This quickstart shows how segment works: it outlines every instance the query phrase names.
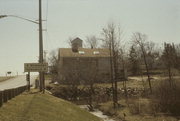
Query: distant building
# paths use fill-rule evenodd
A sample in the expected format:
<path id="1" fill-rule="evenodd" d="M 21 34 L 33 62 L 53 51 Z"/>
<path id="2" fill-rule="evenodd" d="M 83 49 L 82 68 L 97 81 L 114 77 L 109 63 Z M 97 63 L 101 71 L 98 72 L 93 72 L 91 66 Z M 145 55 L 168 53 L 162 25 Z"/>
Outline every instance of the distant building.
<path id="1" fill-rule="evenodd" d="M 95 79 L 98 81 L 105 81 L 109 80 L 110 76 L 110 58 L 109 49 L 95 48 L 92 49 L 88 48 L 83 48 L 83 42 L 81 39 L 77 38 L 72 41 L 72 48 L 61 48 L 59 49 L 58 60 L 58 76 L 60 80 L 66 81 L 69 77 L 76 76 L 78 79 L 82 80 L 86 80 L 94 78 Z"/>

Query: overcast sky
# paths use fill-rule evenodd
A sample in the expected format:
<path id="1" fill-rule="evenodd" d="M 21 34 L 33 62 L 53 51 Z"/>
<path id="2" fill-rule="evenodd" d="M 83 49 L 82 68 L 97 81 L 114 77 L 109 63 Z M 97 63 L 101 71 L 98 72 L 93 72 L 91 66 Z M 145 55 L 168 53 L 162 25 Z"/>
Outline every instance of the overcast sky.
<path id="1" fill-rule="evenodd" d="M 48 21 L 44 21 L 43 27 L 48 30 L 44 34 L 44 49 L 49 52 L 54 49 L 68 46 L 67 41 L 70 36 L 77 36 L 84 40 L 87 35 L 95 35 L 100 36 L 101 30 L 108 22 L 113 21 L 116 23 L 121 25 L 125 34 L 125 41 L 129 42 L 131 38 L 133 32 L 140 32 L 144 33 L 148 35 L 148 39 L 158 43 L 168 42 L 172 42 L 179 43 L 180 37 L 180 0 L 48 0 L 42 0 L 43 4 L 43 19 Z M 4 75 L 6 71 L 13 71 L 14 73 L 19 72 L 20 75 L 23 71 L 24 63 L 31 62 L 38 62 L 38 25 L 25 21 L 15 18 L 10 18 L 6 18 L 0 19 L 0 75 Z M 5 14 L 16 15 L 34 20 L 38 20 L 38 0 L 0 0 L 0 15 Z"/>

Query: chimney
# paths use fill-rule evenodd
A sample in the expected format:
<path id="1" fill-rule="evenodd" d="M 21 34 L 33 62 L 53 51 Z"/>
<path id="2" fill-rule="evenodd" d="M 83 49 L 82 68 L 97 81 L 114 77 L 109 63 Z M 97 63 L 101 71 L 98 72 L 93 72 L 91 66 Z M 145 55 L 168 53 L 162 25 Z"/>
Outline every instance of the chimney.
<path id="1" fill-rule="evenodd" d="M 72 51 L 74 52 L 78 52 L 78 44 L 76 43 L 72 43 Z"/>
<path id="2" fill-rule="evenodd" d="M 82 40 L 81 39 L 77 37 L 78 38 L 74 38 L 76 39 L 72 40 L 71 45 L 72 43 L 72 51 L 74 52 L 78 52 L 78 48 L 82 48 Z"/>

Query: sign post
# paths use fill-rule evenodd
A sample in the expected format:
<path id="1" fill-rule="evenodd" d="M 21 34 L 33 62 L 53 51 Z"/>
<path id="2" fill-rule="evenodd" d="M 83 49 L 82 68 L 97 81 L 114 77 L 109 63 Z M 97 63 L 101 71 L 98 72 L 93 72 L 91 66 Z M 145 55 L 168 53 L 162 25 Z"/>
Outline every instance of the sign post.
<path id="1" fill-rule="evenodd" d="M 24 72 L 28 72 L 28 74 L 26 76 L 27 80 L 26 78 L 28 84 L 28 88 L 30 91 L 30 72 L 47 72 L 48 70 L 48 63 L 24 63 Z M 43 86 L 43 87 L 46 85 L 42 84 L 44 85 L 40 85 L 40 87 Z"/>
<path id="2" fill-rule="evenodd" d="M 48 63 L 25 63 L 24 66 L 24 72 L 47 72 L 48 70 Z"/>
<path id="3" fill-rule="evenodd" d="M 30 91 L 30 73 L 29 71 L 27 75 L 26 73 L 26 78 L 28 91 Z"/>

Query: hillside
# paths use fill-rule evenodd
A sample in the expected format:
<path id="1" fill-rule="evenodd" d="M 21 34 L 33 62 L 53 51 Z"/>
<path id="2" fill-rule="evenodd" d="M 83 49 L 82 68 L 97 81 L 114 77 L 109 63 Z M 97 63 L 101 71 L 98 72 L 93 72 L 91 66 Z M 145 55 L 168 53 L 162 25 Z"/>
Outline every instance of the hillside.
<path id="1" fill-rule="evenodd" d="M 38 92 L 32 92 L 28 93 L 26 92 L 21 95 L 16 97 L 5 104 L 0 109 L 0 121 L 100 121 L 100 119 L 89 113 L 88 112 L 81 109 L 75 105 L 66 101 L 60 99 L 55 97 L 48 94 L 42 94 Z"/>

